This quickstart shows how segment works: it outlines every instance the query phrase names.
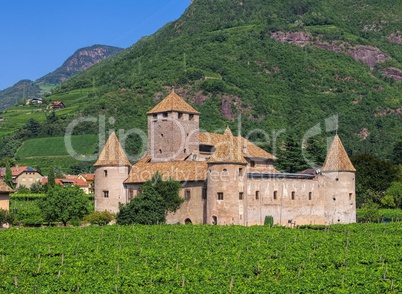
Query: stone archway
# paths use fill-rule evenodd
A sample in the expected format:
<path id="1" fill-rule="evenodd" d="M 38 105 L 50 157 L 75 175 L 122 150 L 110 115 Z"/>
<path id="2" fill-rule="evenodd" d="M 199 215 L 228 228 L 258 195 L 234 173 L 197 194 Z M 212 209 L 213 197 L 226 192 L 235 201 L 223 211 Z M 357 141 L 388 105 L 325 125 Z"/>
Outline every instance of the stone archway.
<path id="1" fill-rule="evenodd" d="M 192 222 L 190 218 L 186 218 L 184 222 L 187 226 L 187 224 L 192 224 Z"/>

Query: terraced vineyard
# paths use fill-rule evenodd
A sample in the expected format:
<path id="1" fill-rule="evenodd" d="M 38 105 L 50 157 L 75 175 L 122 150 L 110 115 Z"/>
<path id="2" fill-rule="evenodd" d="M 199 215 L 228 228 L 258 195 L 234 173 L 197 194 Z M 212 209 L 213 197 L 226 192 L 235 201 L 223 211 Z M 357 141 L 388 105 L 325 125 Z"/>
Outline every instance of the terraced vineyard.
<path id="1" fill-rule="evenodd" d="M 324 230 L 225 226 L 135 226 L 123 227 L 119 226 L 74 228 L 16 229 L 0 231 L 0 292 L 15 293 L 43 293 L 66 292 L 101 293 L 311 293 L 402 293 L 402 225 L 396 224 L 370 224 L 336 225 Z"/>

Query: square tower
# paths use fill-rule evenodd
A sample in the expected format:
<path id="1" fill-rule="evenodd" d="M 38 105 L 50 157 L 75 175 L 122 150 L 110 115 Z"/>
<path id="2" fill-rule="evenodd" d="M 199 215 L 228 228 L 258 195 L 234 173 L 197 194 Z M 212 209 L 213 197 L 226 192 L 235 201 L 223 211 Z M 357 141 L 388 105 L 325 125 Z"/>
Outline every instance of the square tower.
<path id="1" fill-rule="evenodd" d="M 199 113 L 182 98 L 173 91 L 151 110 L 147 113 L 148 119 L 148 154 L 153 162 L 167 161 L 182 160 L 188 157 L 191 160 L 197 160 L 199 152 Z"/>

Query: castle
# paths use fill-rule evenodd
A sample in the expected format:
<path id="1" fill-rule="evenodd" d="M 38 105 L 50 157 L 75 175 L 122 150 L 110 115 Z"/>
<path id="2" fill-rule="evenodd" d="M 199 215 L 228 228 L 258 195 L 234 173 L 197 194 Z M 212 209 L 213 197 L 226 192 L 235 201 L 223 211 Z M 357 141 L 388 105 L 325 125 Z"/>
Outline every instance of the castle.
<path id="1" fill-rule="evenodd" d="M 119 208 L 119 203 L 127 203 L 141 192 L 141 185 L 159 171 L 164 179 L 171 178 L 181 183 L 180 195 L 184 200 L 178 211 L 167 214 L 167 223 L 191 223 L 195 224 L 242 225 L 247 226 L 264 224 L 265 216 L 272 216 L 275 224 L 290 226 L 309 224 L 316 224 L 352 223 L 356 221 L 355 186 L 355 170 L 338 136 L 334 137 L 325 161 L 321 169 L 310 173 L 282 173 L 275 169 L 275 157 L 241 136 L 234 136 L 228 127 L 223 134 L 199 132 L 199 119 L 200 113 L 173 92 L 147 113 L 148 125 L 148 148 L 146 154 L 136 163 L 132 165 L 127 158 L 115 133 L 111 133 L 96 163 L 95 182 L 95 210 L 117 212 Z"/>

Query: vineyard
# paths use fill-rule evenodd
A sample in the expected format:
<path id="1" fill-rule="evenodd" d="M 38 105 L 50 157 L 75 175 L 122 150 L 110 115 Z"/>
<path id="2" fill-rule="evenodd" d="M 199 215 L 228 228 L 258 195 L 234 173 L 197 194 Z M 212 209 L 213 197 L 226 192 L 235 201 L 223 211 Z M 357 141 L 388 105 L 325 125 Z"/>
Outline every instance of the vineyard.
<path id="1" fill-rule="evenodd" d="M 0 292 L 13 293 L 39 293 L 70 292 L 93 293 L 396 293 L 402 293 L 402 226 L 398 223 L 336 225 L 323 229 L 297 229 L 260 227 L 170 225 L 150 226 L 119 226 L 72 228 L 14 229 L 0 231 Z"/>

